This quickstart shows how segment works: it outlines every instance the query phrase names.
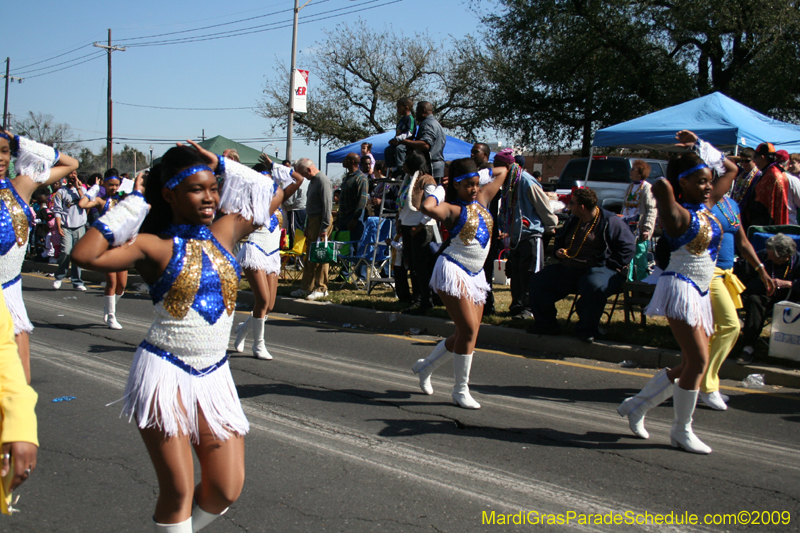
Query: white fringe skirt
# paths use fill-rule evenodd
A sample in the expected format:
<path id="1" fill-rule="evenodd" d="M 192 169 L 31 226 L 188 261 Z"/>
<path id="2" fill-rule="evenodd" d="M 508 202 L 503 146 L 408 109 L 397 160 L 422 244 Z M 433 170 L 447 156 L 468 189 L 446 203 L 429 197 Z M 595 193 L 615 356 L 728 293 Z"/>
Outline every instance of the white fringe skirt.
<path id="1" fill-rule="evenodd" d="M 685 322 L 693 327 L 702 326 L 709 338 L 714 332 L 713 313 L 709 294 L 702 295 L 698 287 L 688 281 L 667 273 L 662 273 L 658 280 L 655 290 L 650 302 L 644 311 L 647 316 L 663 316 Z"/>
<path id="2" fill-rule="evenodd" d="M 29 333 L 33 331 L 34 327 L 28 317 L 26 308 L 22 296 L 21 276 L 18 276 L 3 285 L 3 294 L 8 309 L 12 317 L 14 325 L 14 335 L 24 332 Z"/>
<path id="3" fill-rule="evenodd" d="M 237 261 L 242 268 L 264 271 L 267 275 L 272 274 L 279 274 L 281 267 L 281 263 L 279 250 L 269 253 L 265 252 L 261 247 L 254 243 L 246 241 L 242 245 L 236 257 Z"/>
<path id="4" fill-rule="evenodd" d="M 429 285 L 436 291 L 440 291 L 457 298 L 466 298 L 476 305 L 485 305 L 487 294 L 492 288 L 487 282 L 482 269 L 476 274 L 469 272 L 443 254 L 438 257 L 433 269 Z"/>
<path id="5" fill-rule="evenodd" d="M 226 440 L 233 434 L 244 436 L 249 430 L 249 423 L 243 411 L 231 374 L 227 356 L 223 356 L 220 361 L 200 371 L 191 367 L 175 356 L 143 340 L 135 354 L 124 395 L 122 413 L 131 420 L 135 417 L 140 428 L 157 428 L 169 437 L 180 435 L 190 435 L 192 442 L 199 443 L 199 432 L 198 417 L 200 410 L 216 439 Z"/>

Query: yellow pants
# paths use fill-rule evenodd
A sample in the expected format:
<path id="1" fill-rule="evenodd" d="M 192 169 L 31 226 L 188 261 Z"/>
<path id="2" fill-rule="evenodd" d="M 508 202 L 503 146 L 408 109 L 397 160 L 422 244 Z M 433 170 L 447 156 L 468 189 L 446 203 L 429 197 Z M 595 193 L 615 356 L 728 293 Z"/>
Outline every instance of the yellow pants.
<path id="1" fill-rule="evenodd" d="M 726 285 L 723 276 L 733 274 L 729 271 L 716 268 L 709 290 L 713 315 L 715 332 L 709 340 L 709 365 L 706 373 L 701 381 L 700 390 L 705 393 L 710 393 L 719 390 L 719 382 L 718 373 L 721 366 L 737 341 L 740 331 L 740 325 L 736 306 L 730 291 Z"/>

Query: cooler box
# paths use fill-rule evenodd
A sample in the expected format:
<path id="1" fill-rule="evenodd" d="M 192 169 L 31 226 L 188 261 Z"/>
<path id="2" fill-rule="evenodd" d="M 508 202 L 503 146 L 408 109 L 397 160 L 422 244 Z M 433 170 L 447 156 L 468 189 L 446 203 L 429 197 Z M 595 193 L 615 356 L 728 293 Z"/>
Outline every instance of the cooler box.
<path id="1" fill-rule="evenodd" d="M 800 361 L 800 305 L 787 301 L 783 301 L 775 304 L 773 313 L 769 351 L 769 356 L 783 358 Z"/>

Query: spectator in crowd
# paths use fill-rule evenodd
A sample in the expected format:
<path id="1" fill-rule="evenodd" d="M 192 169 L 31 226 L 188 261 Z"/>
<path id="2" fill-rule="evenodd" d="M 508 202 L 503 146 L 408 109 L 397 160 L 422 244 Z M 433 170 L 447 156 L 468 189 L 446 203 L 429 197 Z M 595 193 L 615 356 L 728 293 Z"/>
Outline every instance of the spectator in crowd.
<path id="1" fill-rule="evenodd" d="M 501 230 L 501 238 L 507 239 L 508 259 L 506 266 L 506 275 L 511 279 L 511 302 L 509 312 L 512 317 L 527 319 L 532 317 L 531 304 L 528 292 L 532 275 L 540 270 L 544 263 L 544 250 L 541 239 L 544 234 L 554 232 L 558 219 L 551 209 L 549 200 L 541 186 L 524 168 L 524 157 L 521 166 L 514 157 L 512 149 L 504 149 L 495 155 L 494 168 L 502 167 L 508 170 L 508 177 L 502 188 L 502 204 L 499 219 Z"/>
<path id="2" fill-rule="evenodd" d="M 399 217 L 402 232 L 403 252 L 408 261 L 409 267 L 416 282 L 412 287 L 416 292 L 413 296 L 418 300 L 416 304 L 405 311 L 407 314 L 424 315 L 432 306 L 431 293 L 429 285 L 432 265 L 431 261 L 432 255 L 430 244 L 434 239 L 434 220 L 424 214 L 420 209 L 424 198 L 433 193 L 437 182 L 431 175 L 425 156 L 419 151 L 408 153 L 404 165 L 406 175 L 398 197 Z"/>
<path id="3" fill-rule="evenodd" d="M 369 186 L 367 177 L 360 171 L 360 155 L 351 151 L 345 158 L 343 163 L 346 173 L 342 181 L 340 190 L 341 192 L 337 217 L 337 230 L 349 230 L 351 241 L 358 241 L 363 231 L 362 217 L 367 204 Z"/>
<path id="4" fill-rule="evenodd" d="M 374 156 L 371 152 L 372 148 L 372 143 L 363 142 L 361 145 L 361 152 L 362 160 L 366 157 L 368 161 L 367 171 L 362 171 L 367 175 L 370 180 L 374 179 L 373 172 L 376 161 Z"/>
<path id="5" fill-rule="evenodd" d="M 396 203 L 399 186 L 386 182 L 378 182 L 386 178 L 386 166 L 384 161 L 380 160 L 376 162 L 373 173 L 375 182 L 377 182 L 370 195 L 370 202 L 371 210 L 374 216 L 381 216 L 384 209 L 394 212 L 397 208 Z"/>
<path id="6" fill-rule="evenodd" d="M 317 168 L 309 158 L 301 158 L 295 164 L 295 171 L 309 181 L 306 199 L 306 208 L 307 220 L 304 232 L 307 244 L 319 240 L 326 240 L 332 229 L 332 188 L 329 178 Z M 300 288 L 291 293 L 292 297 L 301 298 L 314 294 L 315 298 L 327 295 L 328 275 L 329 267 L 328 263 L 316 263 L 307 259 L 305 264 Z"/>
<path id="7" fill-rule="evenodd" d="M 416 113 L 416 120 L 419 125 L 414 140 L 406 139 L 400 142 L 415 150 L 421 151 L 429 154 L 429 160 L 432 170 L 432 175 L 439 183 L 444 176 L 445 164 L 443 153 L 446 142 L 446 137 L 444 131 L 434 115 L 433 105 L 429 102 L 423 101 L 417 104 Z"/>
<path id="8" fill-rule="evenodd" d="M 71 281 L 75 289 L 82 291 L 87 291 L 81 276 L 81 269 L 78 265 L 71 261 L 70 254 L 74 245 L 85 234 L 87 218 L 86 211 L 78 206 L 78 203 L 85 193 L 83 186 L 78 177 L 77 171 L 73 171 L 67 178 L 67 186 L 59 189 L 56 193 L 54 199 L 54 211 L 57 229 L 61 239 L 61 246 L 58 264 L 53 285 L 54 289 L 60 289 L 63 280 L 66 276 L 67 270 L 71 265 Z"/>
<path id="9" fill-rule="evenodd" d="M 289 239 L 289 249 L 294 247 L 295 236 L 297 231 L 303 231 L 307 223 L 307 191 L 306 187 L 300 187 L 291 195 L 287 197 L 282 205 L 284 216 L 284 226 Z"/>
<path id="10" fill-rule="evenodd" d="M 775 147 L 770 143 L 762 143 L 756 148 L 754 161 L 760 172 L 752 181 L 741 202 L 743 222 L 746 228 L 752 225 L 779 225 L 788 224 L 788 203 L 787 199 L 788 183 L 782 168 L 778 162 Z"/>
<path id="11" fill-rule="evenodd" d="M 84 181 L 83 177 L 79 175 L 83 184 L 84 183 L 89 187 L 98 184 L 99 188 L 98 196 L 105 197 L 105 188 L 103 185 L 103 175 L 97 172 L 92 174 Z M 100 214 L 97 207 L 93 207 L 87 211 L 87 225 L 90 226 L 99 218 Z"/>
<path id="12" fill-rule="evenodd" d="M 384 155 L 387 166 L 392 171 L 392 176 L 397 177 L 403 177 L 402 167 L 405 161 L 407 151 L 407 147 L 400 142 L 410 138 L 414 135 L 416 126 L 415 119 L 413 115 L 413 99 L 406 97 L 398 99 L 396 106 L 398 119 L 395 132 L 395 137 L 389 141 L 389 146 L 385 151 Z"/>
<path id="13" fill-rule="evenodd" d="M 535 322 L 528 330 L 530 334 L 555 335 L 560 333 L 555 303 L 570 294 L 577 294 L 578 300 L 576 306 L 579 318 L 576 331 L 580 340 L 592 343 L 598 334 L 598 327 L 608 296 L 620 291 L 627 276 L 627 269 L 635 251 L 635 238 L 624 222 L 615 214 L 597 206 L 596 192 L 588 188 L 580 188 L 573 193 L 569 205 L 571 215 L 555 238 L 555 256 L 558 262 L 546 266 L 530 278 L 530 302 Z"/>
<path id="14" fill-rule="evenodd" d="M 10 474 L 9 491 L 12 491 L 28 479 L 36 467 L 38 450 L 37 423 L 35 408 L 38 396 L 26 381 L 26 377 L 14 338 L 14 323 L 6 305 L 2 292 L 0 290 L 0 404 L 2 411 L 0 418 L 0 435 L 2 447 L 2 456 L 0 464 L 0 509 L 3 514 L 12 514 L 7 505 L 6 476 Z"/>
<path id="15" fill-rule="evenodd" d="M 789 223 L 793 225 L 798 225 L 798 219 L 797 215 L 800 208 L 800 153 L 795 153 L 790 155 L 788 161 L 785 163 L 786 167 L 785 177 L 786 176 L 788 185 L 787 204 L 789 211 Z"/>
<path id="16" fill-rule="evenodd" d="M 540 171 L 536 170 L 532 173 L 533 178 L 538 182 L 541 184 L 542 182 L 542 174 Z"/>
<path id="17" fill-rule="evenodd" d="M 291 168 L 292 166 L 292 165 L 291 161 L 287 159 L 288 160 L 283 160 L 282 163 L 283 166 Z"/>
<path id="18" fill-rule="evenodd" d="M 736 163 L 739 169 L 730 194 L 731 198 L 739 204 L 740 210 L 742 206 L 742 200 L 754 178 L 758 172 L 758 168 L 754 162 L 755 156 L 755 150 L 751 148 L 744 148 L 739 151 L 739 155 L 730 157 L 730 159 Z"/>
<path id="19" fill-rule="evenodd" d="M 651 190 L 651 185 L 646 181 L 649 176 L 651 169 L 650 165 L 642 160 L 634 160 L 630 175 L 632 182 L 628 187 L 625 194 L 622 215 L 623 219 L 629 226 L 637 238 L 635 254 L 628 277 L 628 281 L 640 281 L 648 276 L 648 262 L 647 258 L 648 244 L 653 234 L 657 213 L 656 202 Z"/>
<path id="20" fill-rule="evenodd" d="M 504 247 L 499 235 L 499 229 L 498 218 L 501 193 L 499 189 L 494 198 L 489 203 L 487 208 L 493 220 L 491 242 L 490 248 L 483 269 L 486 281 L 489 286 L 493 285 L 494 262 L 499 256 Z M 472 148 L 470 157 L 476 165 L 478 169 L 493 168 L 489 160 L 491 152 L 489 146 L 484 143 L 475 143 Z M 496 313 L 494 291 L 488 291 L 486 297 L 486 303 L 484 307 L 484 315 L 493 315 Z"/>
<path id="21" fill-rule="evenodd" d="M 761 333 L 766 318 L 771 315 L 775 303 L 786 300 L 800 304 L 800 258 L 795 241 L 789 236 L 779 233 L 766 240 L 766 249 L 757 254 L 761 262 L 757 271 L 765 270 L 776 286 L 774 293 L 769 296 L 767 288 L 758 276 L 747 283 L 743 298 L 745 317 L 743 332 L 744 347 L 737 363 L 745 365 L 754 362 L 754 347 Z"/>

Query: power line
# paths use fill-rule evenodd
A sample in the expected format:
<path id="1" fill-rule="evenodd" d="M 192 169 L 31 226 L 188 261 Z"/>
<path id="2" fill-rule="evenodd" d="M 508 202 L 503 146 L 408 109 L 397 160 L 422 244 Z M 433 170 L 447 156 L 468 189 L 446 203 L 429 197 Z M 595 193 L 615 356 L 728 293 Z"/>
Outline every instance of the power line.
<path id="1" fill-rule="evenodd" d="M 70 63 L 95 55 L 97 51 L 93 51 L 88 54 L 67 61 L 56 65 L 50 65 L 34 69 L 28 70 L 21 69 L 15 70 L 15 73 L 21 75 L 26 75 L 31 72 L 35 72 L 43 70 L 51 69 L 58 66 L 64 66 Z"/>
<path id="2" fill-rule="evenodd" d="M 104 55 L 105 55 L 105 52 L 99 51 L 96 55 L 79 63 L 62 67 L 54 70 L 35 75 L 31 76 L 27 76 L 26 79 L 29 79 L 38 77 L 43 76 L 57 72 L 91 61 L 98 59 Z"/>
<path id="3" fill-rule="evenodd" d="M 176 107 L 158 106 L 135 104 L 118 102 L 114 102 L 118 105 L 129 106 L 133 107 L 146 108 L 168 110 L 202 111 L 217 111 L 240 110 L 248 110 L 257 109 L 257 106 L 243 107 L 232 107 L 210 108 L 196 108 Z"/>
<path id="4" fill-rule="evenodd" d="M 46 59 L 26 65 L 17 68 L 21 69 L 20 70 L 46 62 L 59 58 L 74 52 L 83 48 L 90 47 L 92 44 L 84 44 L 72 50 L 57 55 L 50 58 Z"/>

